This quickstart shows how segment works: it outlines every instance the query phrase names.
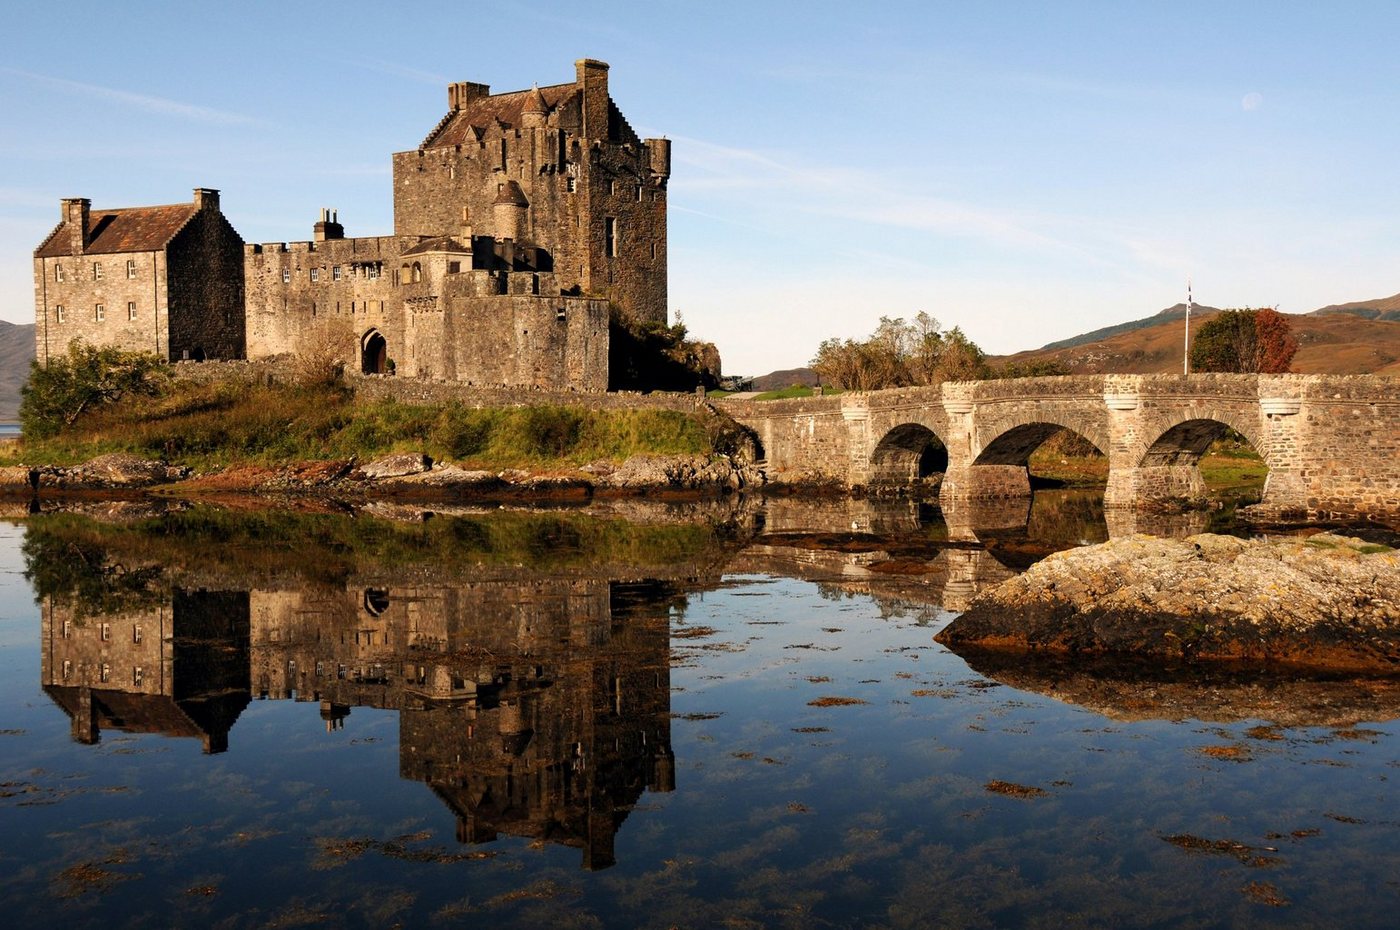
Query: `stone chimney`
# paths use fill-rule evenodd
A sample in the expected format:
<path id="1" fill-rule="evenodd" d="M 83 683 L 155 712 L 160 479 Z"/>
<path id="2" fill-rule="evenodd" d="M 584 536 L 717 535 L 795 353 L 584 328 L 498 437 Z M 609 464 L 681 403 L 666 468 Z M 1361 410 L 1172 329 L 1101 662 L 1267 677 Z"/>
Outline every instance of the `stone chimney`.
<path id="1" fill-rule="evenodd" d="M 220 207 L 220 193 L 218 190 L 205 188 L 194 188 L 194 193 L 193 202 L 199 210 L 219 211 Z"/>
<path id="2" fill-rule="evenodd" d="M 70 252 L 75 256 L 82 255 L 90 239 L 90 200 L 86 198 L 66 198 L 61 201 L 62 220 L 67 225 L 70 238 Z"/>
<path id="3" fill-rule="evenodd" d="M 344 228 L 338 221 L 338 211 L 324 208 L 320 212 L 320 219 L 313 226 L 313 240 L 319 242 L 344 239 Z"/>
<path id="4" fill-rule="evenodd" d="M 490 95 L 490 85 L 468 82 L 455 82 L 448 85 L 449 109 L 454 112 L 466 108 L 473 100 Z"/>
<path id="5" fill-rule="evenodd" d="M 582 89 L 583 103 L 583 136 L 589 140 L 601 140 L 608 138 L 609 108 L 608 75 L 609 67 L 607 63 L 591 59 L 581 59 L 576 62 L 576 85 Z"/>

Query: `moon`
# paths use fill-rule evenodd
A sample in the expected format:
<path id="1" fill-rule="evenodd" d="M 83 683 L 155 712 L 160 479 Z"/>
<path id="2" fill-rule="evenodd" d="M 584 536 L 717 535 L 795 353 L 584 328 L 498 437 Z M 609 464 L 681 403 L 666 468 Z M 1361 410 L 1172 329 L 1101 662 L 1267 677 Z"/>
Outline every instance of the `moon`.
<path id="1" fill-rule="evenodd" d="M 1264 99 L 1262 94 L 1257 92 L 1249 92 L 1241 99 L 1241 108 L 1245 111 L 1251 111 L 1259 109 L 1262 105 Z"/>

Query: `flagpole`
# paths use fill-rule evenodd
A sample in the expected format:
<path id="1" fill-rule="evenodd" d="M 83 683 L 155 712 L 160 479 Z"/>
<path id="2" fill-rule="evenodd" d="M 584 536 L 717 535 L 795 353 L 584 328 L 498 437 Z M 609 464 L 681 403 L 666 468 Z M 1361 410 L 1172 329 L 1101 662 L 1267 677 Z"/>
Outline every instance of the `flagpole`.
<path id="1" fill-rule="evenodd" d="M 1189 363 L 1190 331 L 1190 320 L 1193 303 L 1191 283 L 1188 278 L 1188 298 L 1185 319 L 1184 347 L 1183 364 L 1183 374 L 1188 376 L 1190 372 Z"/>

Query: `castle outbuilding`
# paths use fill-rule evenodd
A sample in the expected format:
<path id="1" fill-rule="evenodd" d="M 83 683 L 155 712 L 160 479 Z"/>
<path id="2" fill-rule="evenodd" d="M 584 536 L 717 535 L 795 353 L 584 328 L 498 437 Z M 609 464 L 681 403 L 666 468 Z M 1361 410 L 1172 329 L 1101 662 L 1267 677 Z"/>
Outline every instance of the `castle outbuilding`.
<path id="1" fill-rule="evenodd" d="M 190 203 L 132 208 L 93 210 L 89 199 L 73 198 L 61 201 L 61 221 L 35 251 L 36 355 L 41 364 L 65 351 L 75 337 L 91 344 L 152 352 L 167 360 L 243 357 L 244 345 L 243 241 L 220 211 L 219 191 L 198 187 Z"/>
<path id="2" fill-rule="evenodd" d="M 62 351 L 71 339 L 152 350 L 169 359 L 264 358 L 333 348 L 353 370 L 483 384 L 601 391 L 607 389 L 610 309 L 639 322 L 667 323 L 666 190 L 670 172 L 670 142 L 639 139 L 608 94 L 608 64 L 587 59 L 577 62 L 575 82 L 493 95 L 485 84 L 449 84 L 448 111 L 416 149 L 393 155 L 394 234 L 349 239 L 336 211 L 322 210 L 309 241 L 244 245 L 227 223 L 223 240 L 203 230 L 196 250 L 179 238 L 190 218 L 171 207 L 111 211 L 102 235 L 88 236 L 86 201 L 64 201 L 64 221 L 35 253 L 39 357 Z M 113 255 L 119 271 L 131 269 L 133 257 L 170 271 L 147 299 L 169 321 L 164 329 L 139 327 L 141 301 L 98 278 L 80 278 L 74 257 L 94 255 L 94 248 Z M 197 216 L 209 205 L 217 216 L 217 191 L 196 191 Z M 125 321 L 110 318 L 112 303 L 135 314 Z M 170 244 L 171 256 L 148 257 Z"/>

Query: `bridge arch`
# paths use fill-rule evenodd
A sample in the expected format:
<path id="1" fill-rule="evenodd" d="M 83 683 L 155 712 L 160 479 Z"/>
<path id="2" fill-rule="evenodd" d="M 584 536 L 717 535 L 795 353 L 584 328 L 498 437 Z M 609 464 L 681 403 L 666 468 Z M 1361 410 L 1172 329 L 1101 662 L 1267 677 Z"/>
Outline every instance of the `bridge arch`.
<path id="1" fill-rule="evenodd" d="M 1251 422 L 1228 412 L 1216 410 L 1156 426 L 1148 436 L 1155 432 L 1155 437 L 1141 453 L 1136 464 L 1142 466 L 1196 464 L 1212 443 L 1226 434 L 1228 430 L 1233 430 L 1243 436 L 1260 455 L 1264 456 L 1265 446 L 1261 441 L 1257 420 Z"/>
<path id="2" fill-rule="evenodd" d="M 918 423 L 906 422 L 895 426 L 886 432 L 874 448 L 870 461 L 870 482 L 884 484 L 905 484 L 946 472 L 949 460 L 947 448 L 941 438 L 930 428 Z"/>
<path id="3" fill-rule="evenodd" d="M 982 448 L 973 461 L 974 465 L 1028 466 L 1031 455 L 1052 436 L 1064 430 L 1082 437 L 1091 444 L 1101 453 L 1107 453 L 1106 437 L 1090 435 L 1077 426 L 1045 420 L 1038 420 L 1012 426 L 999 434 Z M 1098 433 L 1093 429 L 1088 429 L 1089 434 Z"/>

